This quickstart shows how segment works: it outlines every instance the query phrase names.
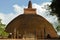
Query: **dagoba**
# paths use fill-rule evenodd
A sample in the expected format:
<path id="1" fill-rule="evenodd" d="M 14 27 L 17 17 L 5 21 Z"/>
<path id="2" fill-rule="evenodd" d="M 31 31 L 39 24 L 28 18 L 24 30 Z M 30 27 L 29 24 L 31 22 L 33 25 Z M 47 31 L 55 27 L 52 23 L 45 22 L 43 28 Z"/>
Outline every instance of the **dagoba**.
<path id="1" fill-rule="evenodd" d="M 52 38 L 57 38 L 58 37 L 57 33 L 51 23 L 48 22 L 45 18 L 40 15 L 39 16 L 36 12 L 36 9 L 34 8 L 32 8 L 32 3 L 33 2 L 29 1 L 28 8 L 25 8 L 24 10 L 24 14 L 22 14 L 18 16 L 9 23 L 6 28 L 5 31 L 9 33 L 11 35 L 8 35 L 12 37 L 10 38 L 23 38 L 25 36 L 29 37 L 28 36 L 30 37 L 31 35 L 38 39 Z"/>

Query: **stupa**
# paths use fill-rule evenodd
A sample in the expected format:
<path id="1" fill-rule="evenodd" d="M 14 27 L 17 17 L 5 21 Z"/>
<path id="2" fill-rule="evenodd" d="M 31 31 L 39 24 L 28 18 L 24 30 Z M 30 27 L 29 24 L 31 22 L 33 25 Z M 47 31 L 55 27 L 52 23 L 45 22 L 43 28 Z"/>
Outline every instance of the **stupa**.
<path id="1" fill-rule="evenodd" d="M 48 22 L 45 18 L 40 15 L 39 16 L 36 12 L 36 9 L 34 8 L 32 8 L 32 3 L 33 2 L 29 1 L 28 8 L 25 8 L 24 10 L 24 14 L 22 14 L 13 19 L 7 26 L 5 30 L 7 32 L 11 35 L 8 36 L 12 38 L 17 38 L 15 39 L 19 38 L 23 38 L 24 36 L 27 37 L 33 37 L 33 36 L 38 39 L 52 38 L 57 38 L 58 37 L 57 33 L 54 28 L 52 24 Z"/>

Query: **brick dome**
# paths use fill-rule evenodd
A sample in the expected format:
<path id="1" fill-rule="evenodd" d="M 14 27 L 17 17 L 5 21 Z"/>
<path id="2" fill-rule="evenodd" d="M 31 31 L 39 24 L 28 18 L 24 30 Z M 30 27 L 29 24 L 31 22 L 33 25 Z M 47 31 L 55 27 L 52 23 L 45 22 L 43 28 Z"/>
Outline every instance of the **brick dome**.
<path id="1" fill-rule="evenodd" d="M 15 28 L 17 33 L 18 31 L 19 33 L 24 35 L 25 33 L 28 34 L 32 34 L 36 36 L 34 37 L 43 38 L 47 37 L 48 33 L 49 34 L 51 38 L 55 38 L 58 37 L 56 32 L 51 23 L 48 22 L 45 18 L 41 16 L 36 14 L 36 9 L 32 9 L 31 4 L 32 4 L 30 0 L 29 3 L 30 7 L 27 8 L 29 9 L 24 9 L 24 14 L 22 14 L 17 17 L 10 22 L 7 26 L 5 31 L 9 33 L 14 33 Z"/>

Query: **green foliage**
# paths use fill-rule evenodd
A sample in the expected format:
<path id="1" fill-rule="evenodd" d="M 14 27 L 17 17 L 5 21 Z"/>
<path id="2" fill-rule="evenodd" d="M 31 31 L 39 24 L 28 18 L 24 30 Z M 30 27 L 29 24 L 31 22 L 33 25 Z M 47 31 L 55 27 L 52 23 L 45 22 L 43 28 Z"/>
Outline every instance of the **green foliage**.
<path id="1" fill-rule="evenodd" d="M 60 21 L 60 0 L 52 0 L 52 2 L 50 6 L 51 10 L 52 10 L 51 13 L 52 14 L 57 16 Z"/>
<path id="2" fill-rule="evenodd" d="M 3 25 L 0 18 L 0 36 L 1 36 L 3 37 L 8 36 L 8 35 L 9 34 L 4 31 L 6 26 L 4 23 Z"/>
<path id="3" fill-rule="evenodd" d="M 1 33 L 2 37 L 7 37 L 9 34 L 6 32 L 4 31 Z"/>
<path id="4" fill-rule="evenodd" d="M 57 26 L 56 28 L 59 33 L 60 31 L 60 26 Z"/>
<path id="5" fill-rule="evenodd" d="M 5 29 L 0 28 L 0 36 L 4 30 Z"/>

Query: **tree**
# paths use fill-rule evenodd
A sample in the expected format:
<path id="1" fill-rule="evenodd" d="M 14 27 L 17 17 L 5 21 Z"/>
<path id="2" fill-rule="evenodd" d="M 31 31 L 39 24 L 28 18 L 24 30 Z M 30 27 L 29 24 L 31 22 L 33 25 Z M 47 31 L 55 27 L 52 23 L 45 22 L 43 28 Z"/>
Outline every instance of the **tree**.
<path id="1" fill-rule="evenodd" d="M 58 15 L 57 16 L 60 21 L 60 0 L 52 0 L 52 5 L 51 3 L 50 8 L 52 9 L 51 13 L 52 11 L 51 15 L 52 14 Z"/>
<path id="2" fill-rule="evenodd" d="M 2 21 L 0 18 L 0 36 L 3 37 L 8 36 L 8 33 L 4 31 L 6 26 L 4 23 L 3 25 L 1 21 Z"/>
<path id="3" fill-rule="evenodd" d="M 60 27 L 59 24 L 56 28 L 59 33 L 60 31 Z"/>
<path id="4" fill-rule="evenodd" d="M 57 15 L 59 23 L 60 23 L 60 0 L 52 0 L 52 4 L 50 5 L 51 11 L 52 9 L 51 14 L 56 15 Z M 59 25 L 56 27 L 57 31 L 60 31 L 60 25 Z"/>

